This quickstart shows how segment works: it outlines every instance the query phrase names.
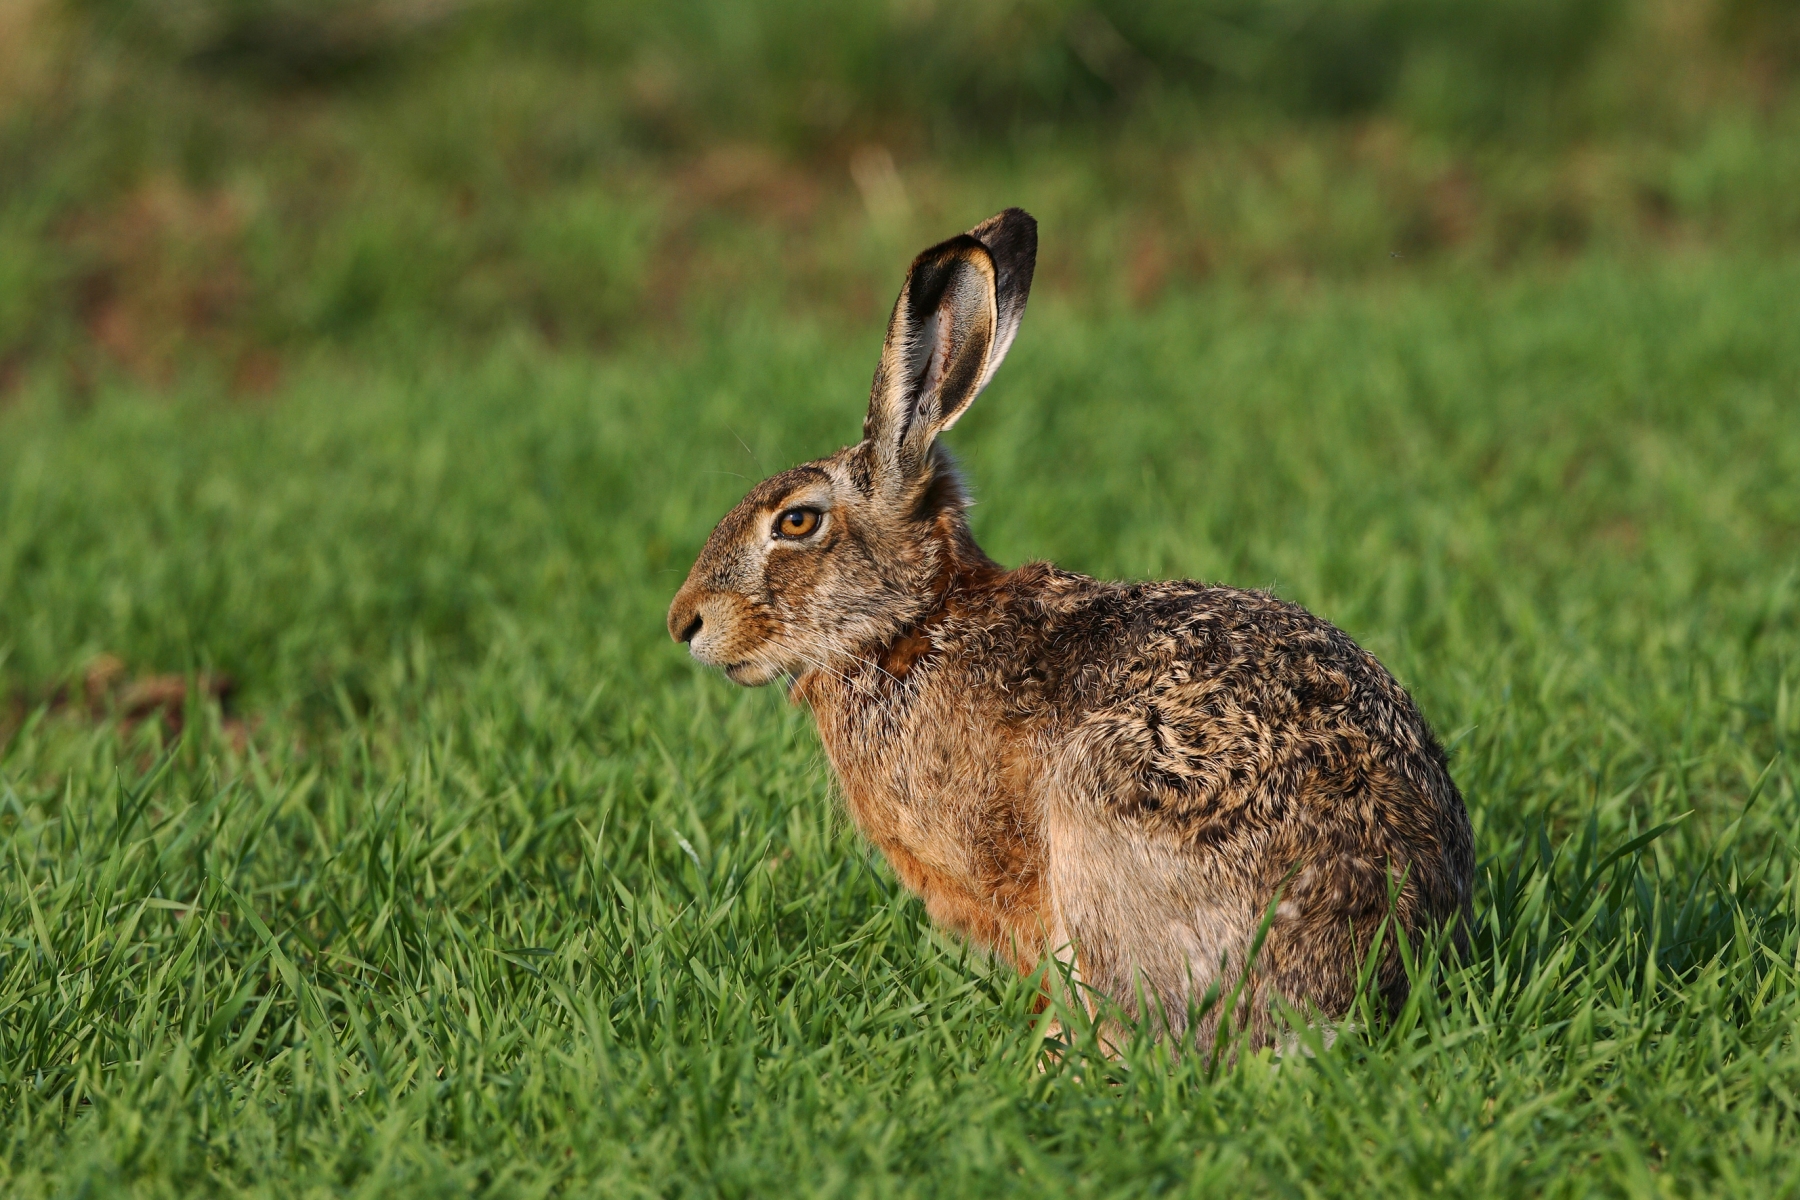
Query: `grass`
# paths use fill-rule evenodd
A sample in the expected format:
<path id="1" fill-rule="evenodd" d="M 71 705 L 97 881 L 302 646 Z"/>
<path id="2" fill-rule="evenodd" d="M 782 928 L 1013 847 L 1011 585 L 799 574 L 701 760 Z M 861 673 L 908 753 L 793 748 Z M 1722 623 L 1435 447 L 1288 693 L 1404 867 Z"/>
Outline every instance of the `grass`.
<path id="1" fill-rule="evenodd" d="M 1041 1054 L 1030 988 L 944 942 L 839 814 L 805 714 L 695 670 L 660 630 L 662 610 L 714 519 L 759 475 L 854 437 L 880 330 L 878 306 L 844 316 L 725 305 L 682 342 L 636 340 L 601 358 L 521 333 L 473 343 L 433 334 L 295 359 L 272 396 L 245 402 L 203 371 L 158 388 L 116 379 L 83 393 L 34 375 L 0 408 L 0 678 L 18 699 L 0 718 L 0 1183 L 10 1195 L 1263 1195 L 1784 1195 L 1800 1188 L 1800 872 L 1800 488 L 1800 263 L 1721 250 L 1645 260 L 1596 256 L 1494 276 L 1441 265 L 1330 285 L 1177 289 L 1140 308 L 1084 308 L 1045 288 L 1001 377 L 951 437 L 977 488 L 976 532 L 1003 562 L 1043 556 L 1098 575 L 1187 575 L 1273 589 L 1335 620 L 1390 664 L 1446 739 L 1478 833 L 1478 937 L 1469 963 L 1431 976 L 1406 1013 L 1310 1059 L 1170 1062 L 1143 1044 L 1116 1062 Z M 108 653 L 131 674 L 229 672 L 229 710 L 189 697 L 179 727 L 81 698 L 81 672 Z"/>

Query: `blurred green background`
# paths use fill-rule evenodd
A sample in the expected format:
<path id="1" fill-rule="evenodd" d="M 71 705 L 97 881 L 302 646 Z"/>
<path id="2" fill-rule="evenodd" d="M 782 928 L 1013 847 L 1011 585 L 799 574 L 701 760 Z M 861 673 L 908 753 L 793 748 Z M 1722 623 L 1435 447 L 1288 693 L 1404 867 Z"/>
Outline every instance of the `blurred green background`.
<path id="1" fill-rule="evenodd" d="M 1060 0 L 677 0 L 641 5 L 548 0 L 3 0 L 0 4 L 0 396 L 42 373 L 82 389 L 113 373 L 151 382 L 209 369 L 242 394 L 270 390 L 293 355 L 385 337 L 489 338 L 514 331 L 580 347 L 675 331 L 696 312 L 770 302 L 865 320 L 882 311 L 911 250 L 1008 203 L 1028 203 L 1045 224 L 1043 286 L 1093 304 L 1147 304 L 1166 291 L 1227 279 L 1273 286 L 1392 272 L 1488 271 L 1600 249 L 1631 255 L 1678 254 L 1709 244 L 1787 251 L 1800 239 L 1800 8 L 1787 0 L 1244 0 L 1083 4 Z"/>

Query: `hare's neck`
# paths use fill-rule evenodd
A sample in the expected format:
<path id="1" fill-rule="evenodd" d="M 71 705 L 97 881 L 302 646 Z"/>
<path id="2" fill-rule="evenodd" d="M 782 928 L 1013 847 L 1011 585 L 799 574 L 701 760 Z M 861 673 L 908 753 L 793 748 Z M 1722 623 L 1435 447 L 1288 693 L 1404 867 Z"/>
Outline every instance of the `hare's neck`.
<path id="1" fill-rule="evenodd" d="M 875 701 L 900 682 L 933 648 L 933 632 L 945 623 L 982 606 L 982 597 L 1008 574 L 978 547 L 958 513 L 954 525 L 945 522 L 932 541 L 936 568 L 920 591 L 920 604 L 913 616 L 896 624 L 887 635 L 865 645 L 846 662 L 816 666 L 794 680 L 789 692 L 790 699 L 814 707 L 862 706 Z"/>
<path id="2" fill-rule="evenodd" d="M 979 597 L 1007 574 L 1004 569 L 981 550 L 959 515 L 954 525 L 937 539 L 936 570 L 923 590 L 921 610 L 883 642 L 870 648 L 873 661 L 897 677 L 930 645 L 931 632 L 942 623 L 979 605 Z"/>

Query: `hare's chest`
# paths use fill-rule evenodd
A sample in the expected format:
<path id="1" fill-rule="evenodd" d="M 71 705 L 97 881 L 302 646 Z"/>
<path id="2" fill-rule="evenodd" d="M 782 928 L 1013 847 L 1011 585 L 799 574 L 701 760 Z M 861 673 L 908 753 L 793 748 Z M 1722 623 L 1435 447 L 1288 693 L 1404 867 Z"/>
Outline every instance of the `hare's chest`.
<path id="1" fill-rule="evenodd" d="M 813 699 L 822 739 L 841 785 L 848 810 L 863 833 L 882 851 L 902 881 L 923 899 L 932 918 L 996 950 L 1016 945 L 1034 961 L 1041 938 L 1044 853 L 1041 797 L 1029 732 L 984 715 L 979 696 L 917 677 L 904 696 L 858 704 L 855 696 L 838 696 L 839 704 Z"/>

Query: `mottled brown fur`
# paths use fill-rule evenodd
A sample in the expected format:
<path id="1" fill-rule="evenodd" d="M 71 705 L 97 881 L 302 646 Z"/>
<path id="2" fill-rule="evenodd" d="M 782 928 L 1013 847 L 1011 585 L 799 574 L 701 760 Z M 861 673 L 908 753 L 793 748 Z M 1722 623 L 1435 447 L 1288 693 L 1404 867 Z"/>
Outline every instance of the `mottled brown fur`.
<path id="1" fill-rule="evenodd" d="M 1468 820 L 1441 749 L 1405 690 L 1345 634 L 1307 611 L 1263 593 L 1185 582 L 1105 583 L 1035 562 L 1007 572 L 987 558 L 969 535 L 964 491 L 936 436 L 967 408 L 1010 344 L 1029 288 L 1036 226 L 1015 209 L 919 256 L 894 311 L 861 443 L 763 482 L 717 527 L 669 611 L 670 633 L 742 684 L 789 677 L 791 696 L 811 707 L 851 815 L 937 922 L 1031 971 L 1052 953 L 1070 959 L 1080 980 L 1134 1013 L 1145 996 L 1173 1032 L 1210 1043 L 1217 1014 L 1188 1030 L 1188 1009 L 1215 983 L 1229 990 L 1245 979 L 1250 1021 L 1264 1038 L 1275 1001 L 1330 1021 L 1349 1011 L 1357 971 L 1384 921 L 1413 943 L 1462 920 L 1473 870 Z M 1408 989 L 1396 938 L 1378 956 L 1377 988 L 1391 1007 Z M 823 514 L 812 537 L 786 541 L 771 531 L 778 514 L 797 505 Z M 1273 911 L 1255 962 L 1246 962 L 1259 925 Z"/>

